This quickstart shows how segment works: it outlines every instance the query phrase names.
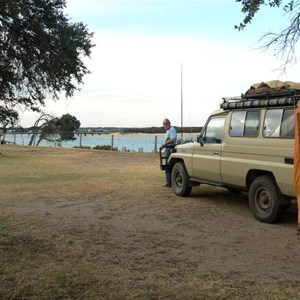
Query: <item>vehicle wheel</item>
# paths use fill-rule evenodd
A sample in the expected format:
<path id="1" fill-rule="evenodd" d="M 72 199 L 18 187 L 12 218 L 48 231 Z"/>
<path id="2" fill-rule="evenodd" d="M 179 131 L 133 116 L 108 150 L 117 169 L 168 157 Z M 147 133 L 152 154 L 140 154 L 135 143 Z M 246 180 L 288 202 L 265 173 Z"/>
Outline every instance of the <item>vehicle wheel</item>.
<path id="1" fill-rule="evenodd" d="M 173 166 L 172 173 L 172 188 L 175 194 L 182 197 L 189 196 L 191 192 L 192 188 L 192 187 L 189 182 L 189 177 L 185 168 L 184 164 L 182 162 L 178 162 Z"/>
<path id="2" fill-rule="evenodd" d="M 269 223 L 273 223 L 277 222 L 281 220 L 284 214 L 286 206 L 284 205 L 280 205 L 281 194 L 278 188 L 276 183 L 272 177 L 268 176 L 260 176 L 254 180 L 250 186 L 248 198 L 249 202 L 249 206 L 253 214 L 256 219 L 262 222 Z"/>

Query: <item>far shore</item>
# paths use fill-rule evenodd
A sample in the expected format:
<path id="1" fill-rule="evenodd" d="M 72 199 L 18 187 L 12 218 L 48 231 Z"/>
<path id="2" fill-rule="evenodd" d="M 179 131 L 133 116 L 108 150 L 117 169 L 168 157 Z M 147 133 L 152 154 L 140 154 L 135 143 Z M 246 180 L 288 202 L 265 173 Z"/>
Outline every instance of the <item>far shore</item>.
<path id="1" fill-rule="evenodd" d="M 103 136 L 112 137 L 113 136 L 117 138 L 126 137 L 126 138 L 131 137 L 137 138 L 139 137 L 143 138 L 152 137 L 154 138 L 156 135 L 158 138 L 162 137 L 166 134 L 162 133 L 127 133 L 119 132 L 115 132 L 113 133 L 105 133 L 101 134 L 95 133 L 94 135 L 95 137 L 101 135 L 99 136 Z M 183 138 L 195 138 L 200 134 L 195 132 L 196 133 L 183 133 Z M 177 135 L 178 139 L 181 138 L 181 133 L 178 133 Z M 89 134 L 89 138 L 90 136 L 92 134 Z"/>

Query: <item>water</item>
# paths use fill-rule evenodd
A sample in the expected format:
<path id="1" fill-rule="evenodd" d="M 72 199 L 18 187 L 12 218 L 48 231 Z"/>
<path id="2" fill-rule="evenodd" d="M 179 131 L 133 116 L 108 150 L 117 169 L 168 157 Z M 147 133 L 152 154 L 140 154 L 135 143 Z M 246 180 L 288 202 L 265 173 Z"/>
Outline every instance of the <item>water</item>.
<path id="1" fill-rule="evenodd" d="M 72 148 L 80 146 L 80 138 L 81 140 L 81 147 L 88 147 L 92 148 L 96 146 L 102 146 L 106 145 L 111 146 L 113 142 L 113 148 L 119 151 L 142 152 L 154 152 L 159 149 L 160 145 L 164 143 L 164 134 L 112 134 L 114 135 L 108 134 L 93 134 L 85 134 L 80 135 L 76 135 L 76 140 L 72 141 L 62 142 L 57 142 L 56 147 Z M 31 134 L 17 134 L 16 135 L 10 134 L 5 134 L 5 140 L 19 145 L 28 145 L 31 138 Z M 45 147 L 55 147 L 55 143 L 44 140 L 38 146 Z M 197 134 L 191 134 L 187 135 L 184 135 L 184 139 L 191 140 L 195 141 Z M 157 137 L 157 146 L 155 143 Z"/>
<path id="2" fill-rule="evenodd" d="M 113 142 L 113 147 L 120 151 L 143 152 L 155 152 L 155 140 L 157 136 L 157 150 L 164 141 L 164 135 L 154 134 L 145 135 L 133 134 L 126 134 L 122 135 L 118 134 L 113 135 L 97 134 L 92 135 L 90 134 L 84 135 L 84 133 L 81 137 L 81 143 L 82 147 L 86 146 L 92 148 L 98 145 L 101 146 L 106 145 L 111 146 Z M 31 134 L 5 134 L 5 141 L 16 143 L 18 145 L 28 145 L 31 138 Z M 80 136 L 76 134 L 76 140 L 58 143 L 56 146 L 59 147 L 71 148 L 80 146 Z M 53 147 L 56 145 L 54 143 L 43 140 L 38 146 L 45 147 Z"/>

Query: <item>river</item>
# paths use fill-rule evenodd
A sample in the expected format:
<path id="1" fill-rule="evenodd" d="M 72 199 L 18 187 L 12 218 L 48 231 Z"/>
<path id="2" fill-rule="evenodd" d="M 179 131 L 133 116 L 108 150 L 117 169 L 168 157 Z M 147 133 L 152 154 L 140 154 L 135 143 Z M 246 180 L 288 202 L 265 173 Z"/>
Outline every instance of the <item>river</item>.
<path id="1" fill-rule="evenodd" d="M 157 151 L 159 147 L 164 141 L 164 134 L 123 134 L 118 133 L 114 134 L 88 134 L 76 135 L 76 140 L 73 141 L 61 142 L 54 143 L 43 140 L 38 146 L 45 147 L 61 147 L 70 148 L 82 146 L 83 147 L 88 147 L 92 148 L 96 146 L 101 146 L 106 145 L 110 146 L 113 145 L 113 148 L 119 151 L 142 152 L 153 152 Z M 28 145 L 31 138 L 31 134 L 5 134 L 5 140 L 9 142 L 14 143 L 18 145 Z M 197 134 L 191 134 L 187 137 L 185 134 L 185 138 L 195 140 Z"/>

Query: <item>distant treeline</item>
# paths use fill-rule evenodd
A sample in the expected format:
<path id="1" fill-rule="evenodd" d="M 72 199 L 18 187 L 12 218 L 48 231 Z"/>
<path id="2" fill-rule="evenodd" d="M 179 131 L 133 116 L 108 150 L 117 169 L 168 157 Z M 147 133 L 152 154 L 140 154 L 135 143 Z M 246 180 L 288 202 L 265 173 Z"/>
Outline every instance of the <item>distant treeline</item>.
<path id="1" fill-rule="evenodd" d="M 120 132 L 125 134 L 128 133 L 143 133 L 150 134 L 161 133 L 165 133 L 165 129 L 162 127 L 141 127 L 143 128 L 137 127 L 129 127 L 131 128 L 124 127 L 120 128 L 114 127 L 81 127 L 76 131 L 80 133 L 82 131 L 86 132 L 87 131 L 92 133 L 93 132 L 98 132 L 96 133 L 102 132 L 109 133 Z M 31 133 L 32 131 L 36 131 L 34 127 L 27 128 L 17 127 L 12 128 L 12 127 L 4 129 L 0 127 L 0 132 L 1 134 L 1 130 L 7 133 L 17 132 L 18 133 Z M 200 133 L 202 127 L 179 127 L 175 126 L 176 130 L 177 128 L 177 133 Z"/>
<path id="2" fill-rule="evenodd" d="M 159 133 L 165 133 L 165 129 L 162 127 L 146 127 L 142 128 L 123 128 L 121 131 L 124 133 L 143 133 L 152 134 Z M 177 133 L 200 133 L 202 127 L 177 127 L 175 126 L 176 130 L 177 128 Z"/>

